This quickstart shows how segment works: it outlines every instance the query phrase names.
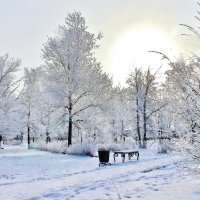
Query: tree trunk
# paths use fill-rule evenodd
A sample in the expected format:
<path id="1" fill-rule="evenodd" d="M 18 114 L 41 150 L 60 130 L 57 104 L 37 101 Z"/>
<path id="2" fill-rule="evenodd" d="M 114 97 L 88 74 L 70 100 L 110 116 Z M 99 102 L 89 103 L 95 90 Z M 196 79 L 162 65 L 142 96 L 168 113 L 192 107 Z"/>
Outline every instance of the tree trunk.
<path id="1" fill-rule="evenodd" d="M 123 120 L 121 121 L 122 125 L 121 123 L 122 127 L 121 132 L 122 130 L 121 135 L 121 141 L 123 139 L 125 141 L 124 128 L 124 121 Z"/>
<path id="2" fill-rule="evenodd" d="M 29 106 L 28 118 L 27 129 L 27 135 L 28 145 L 28 149 L 30 149 L 30 104 Z"/>
<path id="3" fill-rule="evenodd" d="M 83 143 L 82 131 L 81 134 L 81 143 Z"/>
<path id="4" fill-rule="evenodd" d="M 159 144 L 162 145 L 163 138 L 162 135 L 163 132 L 162 127 L 159 131 Z"/>
<path id="5" fill-rule="evenodd" d="M 69 120 L 68 129 L 68 145 L 69 147 L 72 143 L 72 120 L 71 116 L 69 116 Z"/>
<path id="6" fill-rule="evenodd" d="M 137 132 L 138 138 L 139 148 L 143 147 L 142 146 L 141 139 L 140 127 L 140 123 L 139 108 L 139 100 L 137 96 L 136 102 L 136 106 L 137 120 Z"/>
<path id="7" fill-rule="evenodd" d="M 69 101 L 69 106 L 68 110 L 69 112 L 69 116 L 68 131 L 68 148 L 71 144 L 72 146 L 72 101 L 71 96 L 71 92 L 70 90 Z"/>
<path id="8" fill-rule="evenodd" d="M 147 132 L 147 128 L 146 127 L 147 123 L 146 108 L 146 99 L 145 97 L 143 108 L 143 133 L 144 131 L 143 140 L 143 148 L 147 148 L 147 138 L 146 136 Z"/>
<path id="9" fill-rule="evenodd" d="M 29 123 L 27 129 L 27 133 L 28 137 L 27 135 L 28 139 L 27 137 L 28 143 L 28 149 L 30 149 L 30 130 Z"/>

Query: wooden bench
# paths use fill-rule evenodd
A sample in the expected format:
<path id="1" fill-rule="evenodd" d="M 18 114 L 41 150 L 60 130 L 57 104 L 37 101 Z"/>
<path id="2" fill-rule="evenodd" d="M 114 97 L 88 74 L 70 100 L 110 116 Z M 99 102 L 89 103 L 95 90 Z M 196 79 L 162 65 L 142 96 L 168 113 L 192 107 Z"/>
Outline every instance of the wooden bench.
<path id="1" fill-rule="evenodd" d="M 122 150 L 118 151 L 114 151 L 113 157 L 114 159 L 114 163 L 115 161 L 115 157 L 118 157 L 119 154 L 121 154 L 122 160 L 123 163 L 125 160 L 125 156 L 127 153 L 129 161 L 131 158 L 132 157 L 135 155 L 137 156 L 137 161 L 139 158 L 139 152 L 138 151 L 126 150 Z"/>

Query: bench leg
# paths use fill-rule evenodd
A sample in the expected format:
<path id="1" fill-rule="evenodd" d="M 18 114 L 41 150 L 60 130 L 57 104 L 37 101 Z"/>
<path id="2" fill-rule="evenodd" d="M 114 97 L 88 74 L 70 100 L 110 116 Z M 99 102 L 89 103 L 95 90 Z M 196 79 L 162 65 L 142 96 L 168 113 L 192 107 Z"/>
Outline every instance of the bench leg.
<path id="1" fill-rule="evenodd" d="M 139 158 L 139 152 L 136 153 L 137 157 L 137 161 Z"/>
<path id="2" fill-rule="evenodd" d="M 129 161 L 131 159 L 132 155 L 133 154 L 129 153 L 128 154 Z"/>
<path id="3" fill-rule="evenodd" d="M 115 154 L 113 154 L 114 161 L 115 163 Z"/>
<path id="4" fill-rule="evenodd" d="M 123 164 L 125 160 L 125 154 L 121 154 L 122 160 Z"/>

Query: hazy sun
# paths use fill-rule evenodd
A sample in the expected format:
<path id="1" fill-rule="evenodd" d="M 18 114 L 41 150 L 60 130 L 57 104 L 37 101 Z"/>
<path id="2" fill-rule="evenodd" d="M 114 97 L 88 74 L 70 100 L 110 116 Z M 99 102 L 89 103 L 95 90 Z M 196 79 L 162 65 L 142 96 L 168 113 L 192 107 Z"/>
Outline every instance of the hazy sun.
<path id="1" fill-rule="evenodd" d="M 176 57 L 178 54 L 178 50 L 175 44 L 168 38 L 166 34 L 154 28 L 148 27 L 140 28 L 128 32 L 121 36 L 118 40 L 114 45 L 111 50 L 110 56 L 108 64 L 109 68 L 109 72 L 113 75 L 114 83 L 119 82 L 123 84 L 128 74 L 136 67 L 148 68 L 149 66 L 153 69 L 160 67 L 161 63 L 161 57 L 153 53 L 149 53 L 150 50 L 159 51 L 166 54 L 170 57 Z"/>

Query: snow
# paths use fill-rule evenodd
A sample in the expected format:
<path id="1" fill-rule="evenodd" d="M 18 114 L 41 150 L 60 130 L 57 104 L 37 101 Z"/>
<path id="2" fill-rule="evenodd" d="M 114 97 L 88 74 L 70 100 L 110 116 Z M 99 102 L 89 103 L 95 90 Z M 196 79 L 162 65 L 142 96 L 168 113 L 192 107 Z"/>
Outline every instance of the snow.
<path id="1" fill-rule="evenodd" d="M 184 200 L 200 200 L 199 181 L 189 174 L 181 172 L 174 163 L 180 158 L 175 154 L 156 154 L 148 150 L 140 150 L 140 157 L 138 162 L 135 155 L 130 161 L 125 158 L 125 163 L 121 163 L 121 157 L 117 157 L 114 164 L 111 152 L 110 157 L 111 166 L 99 167 L 99 162 L 97 157 L 84 157 L 60 154 L 53 154 L 48 152 L 35 150 L 27 150 L 27 146 L 2 146 L 5 148 L 0 150 L 0 200 L 42 200 L 46 199 L 69 200 L 86 200 L 90 199 L 95 200 L 131 199 L 154 200 L 160 199 L 165 200 L 175 200 L 179 199 Z"/>

